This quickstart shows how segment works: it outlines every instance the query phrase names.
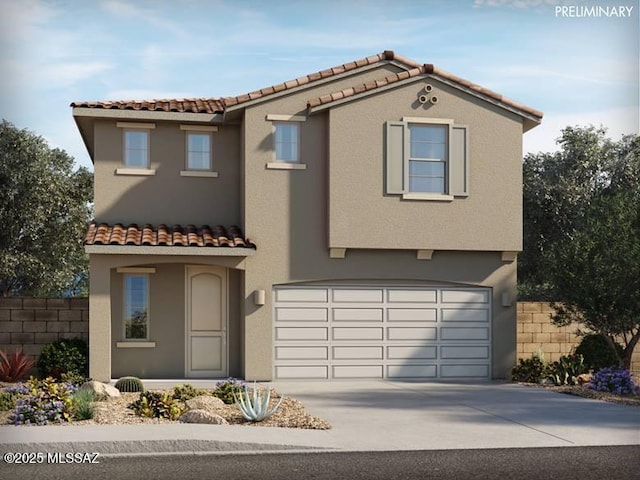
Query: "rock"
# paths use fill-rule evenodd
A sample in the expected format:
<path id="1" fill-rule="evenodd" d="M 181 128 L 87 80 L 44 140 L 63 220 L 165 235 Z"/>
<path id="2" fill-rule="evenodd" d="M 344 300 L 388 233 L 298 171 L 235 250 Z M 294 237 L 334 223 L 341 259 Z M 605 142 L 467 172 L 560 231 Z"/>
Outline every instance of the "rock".
<path id="1" fill-rule="evenodd" d="M 179 421 L 185 423 L 211 424 L 222 425 L 228 425 L 228 422 L 222 417 L 218 415 L 210 413 L 204 410 L 194 409 L 186 412 L 179 417 Z"/>
<path id="2" fill-rule="evenodd" d="M 221 408 L 225 406 L 224 402 L 220 399 L 216 397 L 208 395 L 204 395 L 202 396 L 198 396 L 186 401 L 185 403 L 189 410 L 202 410 L 206 411 L 210 413 L 215 413 Z"/>
<path id="3" fill-rule="evenodd" d="M 587 373 L 586 374 L 582 374 L 577 377 L 577 381 L 578 385 L 584 385 L 590 383 L 591 378 L 591 374 Z"/>
<path id="4" fill-rule="evenodd" d="M 120 391 L 113 386 L 96 381 L 90 381 L 86 382 L 80 386 L 79 390 L 88 390 L 93 392 L 94 398 L 98 401 L 106 400 L 110 398 L 120 397 Z"/>

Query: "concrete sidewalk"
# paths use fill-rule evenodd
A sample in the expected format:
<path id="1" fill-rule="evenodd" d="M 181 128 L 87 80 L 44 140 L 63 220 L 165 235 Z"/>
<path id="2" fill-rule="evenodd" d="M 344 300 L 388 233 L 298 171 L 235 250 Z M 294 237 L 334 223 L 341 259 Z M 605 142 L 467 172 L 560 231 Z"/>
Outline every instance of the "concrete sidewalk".
<path id="1" fill-rule="evenodd" d="M 356 451 L 456 449 L 615 445 L 640 445 L 640 408 L 591 400 L 512 384 L 488 382 L 479 384 L 375 382 L 358 381 L 353 382 L 276 382 L 272 386 L 283 395 L 295 397 L 303 403 L 309 413 L 327 419 L 334 427 L 330 430 L 324 431 L 246 426 L 220 426 L 187 424 L 0 427 L 0 452 L 48 451 L 65 452 L 99 452 L 103 454 L 121 454 L 187 452 L 246 452 L 327 450 Z"/>

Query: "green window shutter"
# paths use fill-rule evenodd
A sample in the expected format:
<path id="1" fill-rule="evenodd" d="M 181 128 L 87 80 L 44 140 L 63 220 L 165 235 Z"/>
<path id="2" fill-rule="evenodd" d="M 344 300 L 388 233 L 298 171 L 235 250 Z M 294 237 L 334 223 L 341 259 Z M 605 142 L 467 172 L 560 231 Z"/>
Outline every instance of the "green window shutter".
<path id="1" fill-rule="evenodd" d="M 405 124 L 402 122 L 394 122 L 388 121 L 386 125 L 386 194 L 402 194 L 404 191 L 404 146 Z"/>
<path id="2" fill-rule="evenodd" d="M 468 127 L 460 125 L 453 125 L 451 129 L 449 155 L 449 181 L 450 189 L 449 194 L 455 196 L 469 196 L 469 174 Z"/>

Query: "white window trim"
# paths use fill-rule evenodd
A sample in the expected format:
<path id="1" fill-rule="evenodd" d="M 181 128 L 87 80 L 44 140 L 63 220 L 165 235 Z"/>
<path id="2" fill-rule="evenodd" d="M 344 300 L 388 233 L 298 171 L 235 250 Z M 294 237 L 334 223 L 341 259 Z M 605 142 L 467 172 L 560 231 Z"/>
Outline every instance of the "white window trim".
<path id="1" fill-rule="evenodd" d="M 118 273 L 121 271 L 126 274 L 122 277 L 122 289 L 123 293 L 122 302 L 122 310 L 123 314 L 122 321 L 122 343 L 148 343 L 151 337 L 150 332 L 150 280 L 149 273 L 155 273 L 155 269 L 151 272 L 145 272 L 146 269 L 142 268 L 133 268 L 121 268 L 117 269 Z M 147 309 L 146 338 L 138 338 L 126 339 L 126 275 L 143 275 L 147 277 L 146 287 Z"/>
<path id="2" fill-rule="evenodd" d="M 152 341 L 136 341 L 132 340 L 130 341 L 124 341 L 116 342 L 116 348 L 156 348 L 156 342 Z"/>
<path id="3" fill-rule="evenodd" d="M 290 162 L 278 161 L 276 162 L 270 162 L 266 164 L 266 169 L 283 170 L 307 170 L 307 164 L 296 163 Z"/>
<path id="4" fill-rule="evenodd" d="M 405 133 L 404 138 L 404 160 L 403 158 L 405 192 L 401 197 L 406 200 L 449 201 L 454 200 L 454 196 L 449 194 L 451 190 L 450 169 L 450 146 L 452 130 L 454 123 L 453 119 L 428 118 L 422 117 L 403 117 L 402 121 L 404 124 Z M 409 191 L 409 172 L 410 150 L 410 139 L 409 128 L 410 124 L 439 125 L 448 125 L 446 145 L 445 176 L 445 193 L 441 194 L 437 193 L 417 192 L 413 192 Z"/>
<path id="5" fill-rule="evenodd" d="M 267 113 L 266 118 L 267 121 L 291 122 L 304 122 L 308 119 L 304 116 L 296 115 L 268 114 Z"/>
<path id="6" fill-rule="evenodd" d="M 151 168 L 147 169 L 133 168 L 124 167 L 122 168 L 118 168 L 115 170 L 115 174 L 118 175 L 141 176 L 152 176 L 156 175 L 156 170 Z"/>
<path id="7" fill-rule="evenodd" d="M 117 128 L 130 129 L 155 129 L 156 126 L 155 123 L 150 123 L 130 122 L 117 122 L 116 124 Z"/>
<path id="8" fill-rule="evenodd" d="M 218 128 L 202 126 L 197 128 L 199 126 L 180 125 L 181 130 L 185 131 L 185 169 L 180 172 L 180 176 L 189 177 L 209 177 L 216 178 L 219 176 L 218 172 L 213 171 L 213 139 L 212 132 L 217 132 Z M 189 168 L 189 134 L 208 135 L 209 139 L 209 169 L 197 169 Z"/>

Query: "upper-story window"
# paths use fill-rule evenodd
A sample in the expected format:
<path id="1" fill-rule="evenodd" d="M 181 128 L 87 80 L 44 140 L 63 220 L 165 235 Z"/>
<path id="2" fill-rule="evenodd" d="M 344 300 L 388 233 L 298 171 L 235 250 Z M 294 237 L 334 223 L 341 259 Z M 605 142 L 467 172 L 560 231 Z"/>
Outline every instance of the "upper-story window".
<path id="1" fill-rule="evenodd" d="M 124 130 L 124 166 L 135 168 L 148 168 L 149 164 L 149 130 Z"/>
<path id="2" fill-rule="evenodd" d="M 187 170 L 200 170 L 207 171 L 211 170 L 211 137 L 209 133 L 191 132 L 187 132 Z"/>
<path id="3" fill-rule="evenodd" d="M 155 128 L 155 123 L 117 122 L 117 127 L 122 129 L 123 135 L 122 140 L 123 144 L 122 163 L 122 168 L 116 169 L 116 174 L 123 175 L 155 175 L 155 170 L 151 169 L 151 151 L 150 144 L 151 130 Z"/>
<path id="4" fill-rule="evenodd" d="M 448 193 L 445 184 L 447 165 L 447 141 L 448 127 L 440 125 L 408 124 L 410 147 L 408 163 L 409 192 L 433 193 L 442 194 Z"/>
<path id="5" fill-rule="evenodd" d="M 273 162 L 267 163 L 267 168 L 276 169 L 306 169 L 306 164 L 302 163 L 301 144 L 301 122 L 307 121 L 304 116 L 268 114 L 266 120 L 272 122 L 273 156 Z"/>
<path id="6" fill-rule="evenodd" d="M 299 152 L 300 129 L 298 124 L 293 122 L 289 123 L 283 122 L 274 122 L 275 161 L 298 163 L 300 159 Z"/>
<path id="7" fill-rule="evenodd" d="M 213 171 L 214 162 L 213 153 L 213 133 L 218 131 L 218 127 L 209 125 L 180 125 L 180 129 L 185 131 L 185 158 L 184 169 L 180 173 L 181 176 L 199 177 L 218 177 L 218 172 Z"/>
<path id="8" fill-rule="evenodd" d="M 386 194 L 397 194 L 408 200 L 452 200 L 456 197 L 467 197 L 469 190 L 469 169 L 468 130 L 466 126 L 454 124 L 453 120 L 410 117 L 398 122 L 387 122 L 386 139 Z"/>

